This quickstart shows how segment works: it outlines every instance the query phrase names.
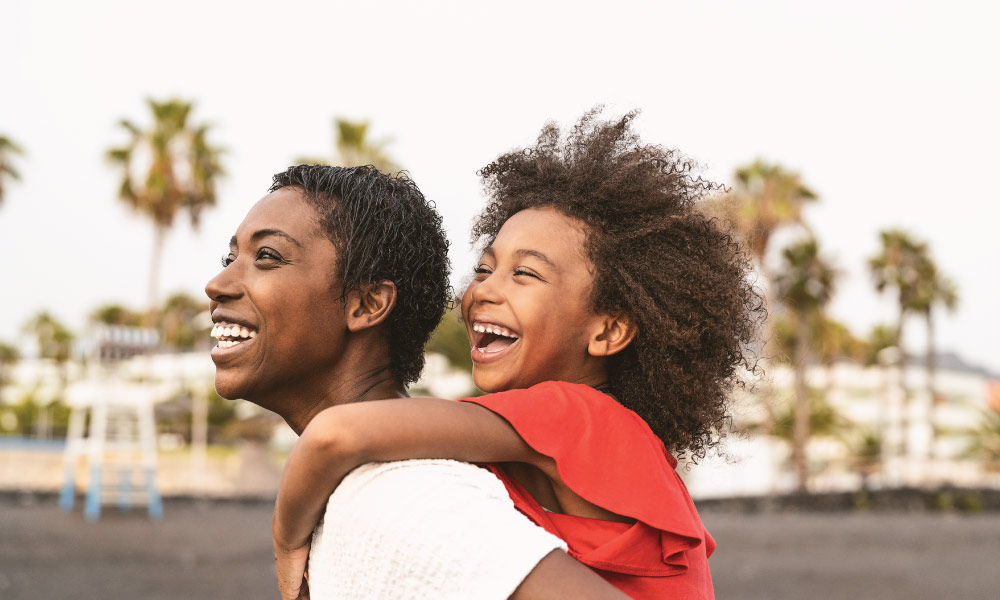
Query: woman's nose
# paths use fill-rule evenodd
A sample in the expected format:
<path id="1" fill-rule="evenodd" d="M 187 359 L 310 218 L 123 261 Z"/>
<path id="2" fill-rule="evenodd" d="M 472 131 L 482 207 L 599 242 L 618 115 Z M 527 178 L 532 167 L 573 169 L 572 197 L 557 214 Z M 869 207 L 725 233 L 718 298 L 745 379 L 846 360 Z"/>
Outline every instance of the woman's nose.
<path id="1" fill-rule="evenodd" d="M 208 281 L 205 287 L 205 293 L 212 302 L 221 302 L 238 298 L 242 295 L 242 287 L 239 283 L 238 278 L 234 264 L 230 264 L 222 269 L 218 274 Z"/>

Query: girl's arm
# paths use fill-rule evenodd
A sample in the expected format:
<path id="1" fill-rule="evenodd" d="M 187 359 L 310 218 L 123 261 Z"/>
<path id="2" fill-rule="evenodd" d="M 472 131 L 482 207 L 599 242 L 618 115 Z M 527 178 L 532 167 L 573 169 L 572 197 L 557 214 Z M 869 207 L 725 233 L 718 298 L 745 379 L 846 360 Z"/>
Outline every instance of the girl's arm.
<path id="1" fill-rule="evenodd" d="M 305 429 L 286 462 L 280 485 L 274 514 L 273 531 L 276 550 L 292 551 L 306 545 L 322 514 L 328 498 L 346 474 L 359 465 L 372 462 L 425 458 L 444 458 L 470 462 L 525 462 L 540 467 L 546 474 L 555 473 L 555 460 L 535 451 L 527 445 L 505 419 L 478 405 L 432 398 L 404 398 L 342 405 L 329 408 L 317 414 Z"/>
<path id="2" fill-rule="evenodd" d="M 628 596 L 613 586 L 592 570 L 561 550 L 555 550 L 541 560 L 515 591 L 509 600 L 563 600 L 567 598 L 573 598 L 577 600 L 628 600 Z"/>

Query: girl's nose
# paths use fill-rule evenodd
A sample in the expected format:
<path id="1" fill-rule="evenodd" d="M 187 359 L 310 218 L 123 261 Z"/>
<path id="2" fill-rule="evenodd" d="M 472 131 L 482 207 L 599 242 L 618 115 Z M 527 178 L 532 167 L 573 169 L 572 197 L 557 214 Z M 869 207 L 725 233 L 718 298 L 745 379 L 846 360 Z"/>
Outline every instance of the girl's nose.
<path id="1" fill-rule="evenodd" d="M 473 281 L 470 285 L 468 292 L 473 302 L 480 303 L 499 303 L 502 299 L 496 279 L 498 279 L 491 274 L 481 281 Z"/>

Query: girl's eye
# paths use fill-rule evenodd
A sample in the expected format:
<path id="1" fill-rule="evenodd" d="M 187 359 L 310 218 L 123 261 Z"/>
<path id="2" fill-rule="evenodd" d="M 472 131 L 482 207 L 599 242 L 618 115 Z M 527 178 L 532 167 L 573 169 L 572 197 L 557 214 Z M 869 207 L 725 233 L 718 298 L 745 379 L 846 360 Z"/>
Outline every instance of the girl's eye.
<path id="1" fill-rule="evenodd" d="M 488 268 L 481 266 L 478 267 L 474 269 L 474 274 L 490 274 L 491 272 Z"/>
<path id="2" fill-rule="evenodd" d="M 223 268 L 227 267 L 235 260 L 235 256 L 232 254 L 228 254 L 221 257 L 221 263 Z"/>
<path id="3" fill-rule="evenodd" d="M 517 269 L 513 272 L 515 276 L 519 276 L 523 275 L 532 277 L 537 279 L 541 279 L 536 273 L 523 269 Z"/>

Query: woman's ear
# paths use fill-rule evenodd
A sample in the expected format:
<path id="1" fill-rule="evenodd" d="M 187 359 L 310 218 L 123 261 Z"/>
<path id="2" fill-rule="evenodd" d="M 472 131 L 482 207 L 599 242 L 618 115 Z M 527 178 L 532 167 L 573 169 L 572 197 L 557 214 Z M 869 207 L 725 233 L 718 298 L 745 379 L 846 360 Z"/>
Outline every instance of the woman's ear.
<path id="1" fill-rule="evenodd" d="M 395 284 L 391 281 L 383 281 L 376 284 L 364 284 L 360 288 L 349 293 L 346 299 L 346 316 L 348 331 L 356 332 L 376 326 L 384 322 L 395 306 L 397 295 Z"/>
<path id="2" fill-rule="evenodd" d="M 609 356 L 622 351 L 633 341 L 638 332 L 637 328 L 628 317 L 621 315 L 615 316 L 604 316 L 596 333 L 591 339 L 588 346 L 588 353 L 593 356 Z"/>

